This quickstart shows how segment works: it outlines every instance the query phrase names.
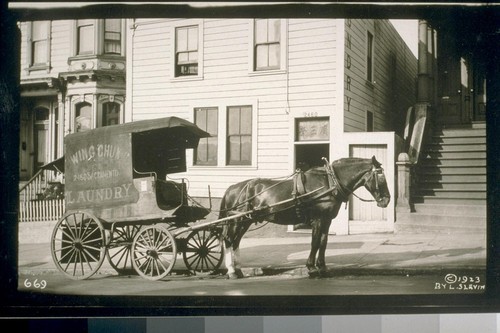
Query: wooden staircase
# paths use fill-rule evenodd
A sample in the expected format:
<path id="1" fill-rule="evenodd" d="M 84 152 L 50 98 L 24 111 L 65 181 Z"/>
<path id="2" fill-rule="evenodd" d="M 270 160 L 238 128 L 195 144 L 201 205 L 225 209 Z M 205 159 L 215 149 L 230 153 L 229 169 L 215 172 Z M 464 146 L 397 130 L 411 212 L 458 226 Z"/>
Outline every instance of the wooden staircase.
<path id="1" fill-rule="evenodd" d="M 486 216 L 487 206 L 486 195 L 487 191 L 486 160 L 486 129 L 485 124 L 475 124 L 469 127 L 451 128 L 440 128 L 435 130 L 431 140 L 424 149 L 421 160 L 414 173 L 415 181 L 412 195 L 413 211 L 409 213 L 399 213 L 395 226 L 396 232 L 410 232 L 426 231 L 451 233 L 452 232 L 486 232 Z"/>

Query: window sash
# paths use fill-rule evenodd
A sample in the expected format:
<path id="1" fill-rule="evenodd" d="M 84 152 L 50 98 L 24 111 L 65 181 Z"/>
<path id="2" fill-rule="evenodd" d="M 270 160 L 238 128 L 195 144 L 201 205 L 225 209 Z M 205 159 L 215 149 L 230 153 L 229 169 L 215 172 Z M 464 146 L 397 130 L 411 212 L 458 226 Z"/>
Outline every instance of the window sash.
<path id="1" fill-rule="evenodd" d="M 250 165 L 252 160 L 252 106 L 233 106 L 228 108 L 227 113 L 227 165 Z"/>
<path id="2" fill-rule="evenodd" d="M 78 55 L 85 54 L 92 54 L 94 51 L 94 25 L 82 25 L 77 27 L 77 38 L 78 48 L 77 53 Z"/>
<path id="3" fill-rule="evenodd" d="M 92 110 L 92 106 L 90 103 L 84 102 L 76 105 L 75 112 L 75 132 L 82 132 L 91 129 Z"/>
<path id="4" fill-rule="evenodd" d="M 107 102 L 102 104 L 102 126 L 108 126 L 113 125 L 120 124 L 121 115 L 120 106 L 118 103 L 112 102 Z"/>
<path id="5" fill-rule="evenodd" d="M 373 35 L 369 32 L 368 31 L 367 38 L 367 80 L 371 82 L 373 78 Z"/>
<path id="6" fill-rule="evenodd" d="M 49 36 L 48 32 L 49 22 L 47 21 L 33 21 L 31 27 L 31 65 L 40 65 L 48 63 L 48 54 Z"/>
<path id="7" fill-rule="evenodd" d="M 121 19 L 106 19 L 104 22 L 104 54 L 121 54 Z"/>
<path id="8" fill-rule="evenodd" d="M 280 69 L 281 45 L 280 47 L 281 39 L 281 21 L 278 19 L 255 19 L 254 38 L 255 39 L 254 46 L 254 69 L 258 70 Z"/>
<path id="9" fill-rule="evenodd" d="M 210 137 L 200 139 L 198 146 L 194 151 L 194 165 L 217 165 L 218 151 L 218 108 L 196 108 L 194 119 L 197 126 L 211 135 Z"/>
<path id="10" fill-rule="evenodd" d="M 191 26 L 187 27 L 182 27 L 176 28 L 175 63 L 175 76 L 198 75 L 198 43 L 199 45 L 198 36 L 198 26 Z"/>

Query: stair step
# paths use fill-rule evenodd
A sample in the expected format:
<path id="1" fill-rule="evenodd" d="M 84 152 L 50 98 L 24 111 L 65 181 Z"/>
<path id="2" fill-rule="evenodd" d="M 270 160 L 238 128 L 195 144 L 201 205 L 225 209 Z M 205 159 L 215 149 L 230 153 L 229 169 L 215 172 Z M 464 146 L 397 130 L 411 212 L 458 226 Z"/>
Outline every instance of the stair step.
<path id="1" fill-rule="evenodd" d="M 461 175 L 467 177 L 471 175 L 486 175 L 486 167 L 454 167 L 442 166 L 438 167 L 434 166 L 428 166 L 422 165 L 419 174 L 421 175 L 420 178 L 425 178 L 430 175 Z"/>
<path id="2" fill-rule="evenodd" d="M 481 136 L 485 137 L 486 135 L 486 129 L 484 128 L 446 128 L 444 129 L 436 130 L 433 135 L 436 136 L 457 137 L 476 137 Z"/>
<path id="3" fill-rule="evenodd" d="M 417 193 L 424 197 L 431 196 L 440 198 L 455 199 L 486 199 L 486 191 L 472 191 L 474 190 L 466 191 L 460 191 L 436 189 L 419 189 Z"/>
<path id="4" fill-rule="evenodd" d="M 461 191 L 465 192 L 476 191 L 486 191 L 487 187 L 486 183 L 452 183 L 430 182 L 421 182 L 420 184 L 419 191 L 426 191 L 430 190 L 441 191 Z"/>
<path id="5" fill-rule="evenodd" d="M 469 137 L 457 136 L 433 136 L 432 142 L 435 144 L 452 145 L 462 145 L 481 144 L 485 144 L 486 142 L 486 137 L 484 136 L 473 136 Z"/>
<path id="6" fill-rule="evenodd" d="M 487 221 L 486 217 L 477 217 L 453 215 L 445 215 L 425 214 L 416 212 L 418 213 L 402 213 L 398 214 L 395 226 L 395 232 L 401 232 L 410 231 L 414 232 L 418 231 L 422 232 L 424 231 L 458 233 L 486 232 Z"/>
<path id="7" fill-rule="evenodd" d="M 424 157 L 432 159 L 438 159 L 442 158 L 449 159 L 486 159 L 486 151 L 472 151 L 468 152 L 460 151 L 461 152 L 455 151 L 425 151 L 423 154 Z"/>
<path id="8" fill-rule="evenodd" d="M 486 198 L 469 198 L 471 197 L 463 198 L 451 198 L 447 197 L 427 196 L 417 195 L 412 198 L 412 202 L 416 204 L 450 204 L 461 205 L 459 204 L 466 205 L 486 205 Z"/>
<path id="9" fill-rule="evenodd" d="M 450 183 L 457 183 L 455 182 L 464 183 L 486 183 L 487 179 L 486 172 L 482 174 L 470 174 L 466 175 L 456 174 L 443 174 L 439 173 L 431 174 L 421 174 L 420 177 L 419 183 L 433 182 Z"/>
<path id="10" fill-rule="evenodd" d="M 433 143 L 429 143 L 424 151 L 429 153 L 438 152 L 473 152 L 477 151 L 486 152 L 487 148 L 486 147 L 486 143 L 482 144 L 451 144 Z"/>
<path id="11" fill-rule="evenodd" d="M 488 162 L 484 159 L 474 159 L 452 158 L 442 158 L 440 159 L 424 159 L 421 164 L 428 167 L 442 167 L 440 166 L 449 167 L 486 167 Z"/>
<path id="12" fill-rule="evenodd" d="M 472 205 L 440 204 L 415 204 L 414 207 L 416 212 L 420 214 L 428 215 L 432 214 L 433 215 L 442 216 L 440 215 L 449 216 L 477 217 L 486 218 L 487 209 L 486 205 Z"/>
<path id="13" fill-rule="evenodd" d="M 486 227 L 478 226 L 457 226 L 441 224 L 421 224 L 417 222 L 405 222 L 401 221 L 394 224 L 394 231 L 399 234 L 410 233 L 414 234 L 417 233 L 428 233 L 455 234 L 465 234 L 480 233 L 482 234 L 486 232 Z"/>

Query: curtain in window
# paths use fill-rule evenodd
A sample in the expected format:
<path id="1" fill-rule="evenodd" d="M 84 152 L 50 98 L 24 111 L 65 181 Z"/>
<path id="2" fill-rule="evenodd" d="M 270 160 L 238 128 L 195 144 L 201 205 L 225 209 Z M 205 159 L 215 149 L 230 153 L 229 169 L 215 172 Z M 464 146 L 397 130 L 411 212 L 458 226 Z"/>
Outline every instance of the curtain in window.
<path id="1" fill-rule="evenodd" d="M 104 22 L 104 53 L 109 54 L 121 54 L 121 19 L 106 19 Z"/>
<path id="2" fill-rule="evenodd" d="M 198 74 L 198 26 L 192 26 L 188 27 L 181 27 L 176 29 L 176 57 L 175 76 L 196 75 Z"/>

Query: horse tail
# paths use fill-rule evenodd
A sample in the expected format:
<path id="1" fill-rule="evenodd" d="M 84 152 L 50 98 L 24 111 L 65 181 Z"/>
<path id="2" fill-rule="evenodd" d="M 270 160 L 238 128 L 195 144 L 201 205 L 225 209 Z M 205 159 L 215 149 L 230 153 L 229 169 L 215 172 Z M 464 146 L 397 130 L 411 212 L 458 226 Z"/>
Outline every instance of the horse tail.
<path id="1" fill-rule="evenodd" d="M 219 212 L 219 219 L 227 217 L 226 204 L 226 199 L 227 193 L 225 193 L 222 198 L 221 200 Z"/>

